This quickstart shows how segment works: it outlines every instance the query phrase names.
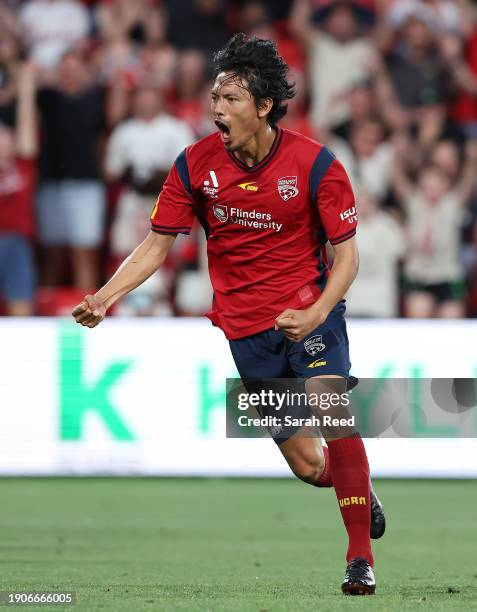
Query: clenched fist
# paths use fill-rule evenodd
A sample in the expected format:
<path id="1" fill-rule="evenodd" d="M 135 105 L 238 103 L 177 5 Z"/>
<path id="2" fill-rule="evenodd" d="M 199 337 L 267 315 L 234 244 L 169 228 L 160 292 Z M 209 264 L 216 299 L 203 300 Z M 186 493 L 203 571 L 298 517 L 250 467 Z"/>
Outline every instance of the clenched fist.
<path id="1" fill-rule="evenodd" d="M 311 308 L 302 310 L 287 309 L 276 318 L 275 330 L 281 330 L 287 338 L 295 342 L 301 341 L 305 337 L 319 325 L 325 321 L 326 315 Z"/>
<path id="2" fill-rule="evenodd" d="M 81 303 L 76 306 L 72 312 L 72 315 L 79 324 L 92 328 L 98 325 L 106 316 L 106 308 L 102 302 L 96 297 L 92 295 L 86 295 Z"/>

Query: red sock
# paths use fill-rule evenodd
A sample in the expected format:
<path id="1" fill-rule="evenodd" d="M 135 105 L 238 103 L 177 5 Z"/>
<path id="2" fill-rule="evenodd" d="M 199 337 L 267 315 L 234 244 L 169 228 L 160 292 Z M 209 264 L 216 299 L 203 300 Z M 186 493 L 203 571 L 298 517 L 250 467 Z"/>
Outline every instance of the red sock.
<path id="1" fill-rule="evenodd" d="M 331 467 L 329 455 L 329 449 L 325 446 L 322 447 L 324 458 L 324 468 L 322 473 L 316 485 L 318 487 L 332 487 L 333 485 L 331 477 Z"/>
<path id="2" fill-rule="evenodd" d="M 334 440 L 328 443 L 329 454 L 332 480 L 338 500 L 342 516 L 349 538 L 349 544 L 346 558 L 348 562 L 355 557 L 364 557 L 372 567 L 374 562 L 370 540 L 370 478 L 368 462 L 364 445 L 360 436 L 357 434 L 351 437 Z"/>

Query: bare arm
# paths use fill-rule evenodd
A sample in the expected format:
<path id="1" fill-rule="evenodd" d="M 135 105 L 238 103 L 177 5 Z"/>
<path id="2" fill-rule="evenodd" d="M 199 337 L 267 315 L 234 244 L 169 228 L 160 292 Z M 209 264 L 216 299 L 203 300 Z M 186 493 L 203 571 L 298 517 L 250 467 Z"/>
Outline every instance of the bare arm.
<path id="1" fill-rule="evenodd" d="M 127 117 L 129 102 L 128 92 L 121 74 L 118 74 L 113 82 L 106 100 L 106 118 L 109 129 L 115 126 Z"/>
<path id="2" fill-rule="evenodd" d="M 448 34 L 440 37 L 438 42 L 440 52 L 454 83 L 471 95 L 476 95 L 477 91 L 477 79 L 464 57 L 464 41 L 457 36 Z"/>
<path id="3" fill-rule="evenodd" d="M 345 295 L 355 279 L 357 275 L 359 266 L 359 256 L 355 237 L 333 246 L 333 264 L 323 292 L 315 304 L 312 305 L 310 309 L 315 315 L 319 319 L 323 317 L 323 322 L 334 307 Z"/>
<path id="4" fill-rule="evenodd" d="M 392 176 L 392 187 L 395 194 L 401 205 L 405 206 L 414 189 L 413 184 L 406 174 L 406 170 L 404 160 L 406 156 L 410 154 L 407 137 L 401 134 L 396 136 L 394 140 L 394 145 L 395 151 Z"/>
<path id="5" fill-rule="evenodd" d="M 150 232 L 143 242 L 127 257 L 110 280 L 93 296 L 87 295 L 81 303 L 73 310 L 72 315 L 78 323 L 91 328 L 96 326 L 104 319 L 107 309 L 119 299 L 140 285 L 156 271 L 163 263 L 175 239 L 176 235 L 167 235 Z"/>
<path id="6" fill-rule="evenodd" d="M 303 310 L 286 309 L 276 320 L 275 328 L 283 331 L 286 337 L 296 342 L 301 340 L 309 333 L 324 322 L 333 308 L 344 296 L 353 282 L 357 274 L 359 265 L 359 257 L 355 237 L 344 242 L 333 246 L 334 260 L 324 291 L 313 305 L 307 309 Z"/>
<path id="7" fill-rule="evenodd" d="M 457 186 L 457 190 L 458 196 L 464 206 L 468 204 L 471 196 L 477 185 L 477 140 L 470 140 L 466 146 L 466 157 L 460 180 Z"/>
<path id="8" fill-rule="evenodd" d="M 313 37 L 317 35 L 315 28 L 314 29 L 310 22 L 311 12 L 311 5 L 310 0 L 294 0 L 290 17 L 290 27 L 293 34 L 302 44 L 303 46 L 308 47 Z"/>
<path id="9" fill-rule="evenodd" d="M 457 7 L 459 11 L 460 32 L 465 38 L 469 38 L 473 31 L 477 18 L 475 5 L 467 0 L 456 0 Z"/>
<path id="10" fill-rule="evenodd" d="M 405 129 L 409 121 L 409 113 L 403 109 L 399 102 L 395 87 L 389 74 L 384 60 L 380 53 L 374 48 L 368 56 L 367 68 L 374 81 L 374 88 L 383 118 L 392 131 L 401 130 Z"/>
<path id="11" fill-rule="evenodd" d="M 33 65 L 24 63 L 19 69 L 17 79 L 17 107 L 16 130 L 16 152 L 19 157 L 28 159 L 35 158 L 38 152 L 38 144 L 36 103 L 35 99 L 36 89 L 36 84 L 35 69 Z"/>

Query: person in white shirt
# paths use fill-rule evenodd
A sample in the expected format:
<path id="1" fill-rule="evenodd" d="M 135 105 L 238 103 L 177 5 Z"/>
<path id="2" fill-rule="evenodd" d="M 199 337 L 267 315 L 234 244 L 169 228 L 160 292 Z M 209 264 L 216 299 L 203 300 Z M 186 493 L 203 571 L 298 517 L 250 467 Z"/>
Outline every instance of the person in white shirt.
<path id="1" fill-rule="evenodd" d="M 150 211 L 166 177 L 168 170 L 182 150 L 194 141 L 194 135 L 186 123 L 173 117 L 162 110 L 162 102 L 159 90 L 151 87 L 142 87 L 134 93 L 132 117 L 120 123 L 112 132 L 107 148 L 105 162 L 105 174 L 108 181 L 122 181 L 124 188 L 119 199 L 116 215 L 112 225 L 111 246 L 113 254 L 120 256 L 126 255 L 141 240 L 148 230 Z"/>
<path id="2" fill-rule="evenodd" d="M 384 198 L 389 188 L 393 159 L 393 148 L 390 142 L 384 139 L 384 129 L 379 119 L 369 117 L 351 126 L 349 138 L 349 143 L 342 139 L 334 137 L 330 143 L 330 147 L 344 166 L 355 189 L 361 186 L 378 198 Z"/>
<path id="3" fill-rule="evenodd" d="M 432 161 L 420 168 L 415 185 L 405 173 L 405 164 L 409 156 L 405 147 L 396 155 L 393 171 L 393 187 L 396 195 L 406 212 L 407 216 L 409 243 L 404 270 L 406 283 L 405 313 L 408 317 L 419 318 L 425 317 L 456 318 L 464 317 L 465 311 L 465 291 L 463 267 L 461 259 L 461 232 L 463 211 L 476 187 L 477 159 L 477 141 L 470 141 L 466 147 L 466 160 L 458 180 L 453 183 L 449 175 Z"/>
<path id="4" fill-rule="evenodd" d="M 88 35 L 91 25 L 91 19 L 88 11 L 78 0 L 31 0 L 24 4 L 20 12 L 19 19 L 20 30 L 26 41 L 31 51 L 31 58 L 41 67 L 45 69 L 54 69 L 64 54 Z"/>
<path id="5" fill-rule="evenodd" d="M 309 58 L 309 70 L 311 105 L 311 117 L 314 124 L 318 129 L 325 123 L 331 128 L 348 118 L 349 111 L 345 94 L 354 83 L 365 80 L 371 75 L 371 63 L 374 53 L 371 40 L 360 35 L 358 19 L 353 4 L 348 2 L 339 2 L 331 3 L 324 22 L 324 28 L 321 30 L 314 26 L 311 20 L 313 9 L 312 0 L 295 0 L 291 16 L 291 26 L 295 35 L 306 47 Z"/>
<path id="6" fill-rule="evenodd" d="M 398 264 L 404 253 L 406 244 L 403 228 L 390 214 L 380 209 L 377 199 L 369 192 L 362 190 L 357 190 L 357 207 L 359 218 L 359 223 L 356 239 L 360 255 L 360 266 L 358 274 L 346 297 L 347 301 L 347 312 L 352 316 L 385 318 L 398 316 Z"/>

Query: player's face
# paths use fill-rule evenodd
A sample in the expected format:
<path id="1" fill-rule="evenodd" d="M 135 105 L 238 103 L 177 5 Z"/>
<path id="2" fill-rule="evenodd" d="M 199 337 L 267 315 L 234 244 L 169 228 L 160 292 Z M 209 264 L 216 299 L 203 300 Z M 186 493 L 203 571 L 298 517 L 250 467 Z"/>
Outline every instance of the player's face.
<path id="1" fill-rule="evenodd" d="M 259 130 L 261 123 L 261 118 L 252 96 L 248 90 L 247 85 L 238 77 L 230 73 L 223 72 L 218 75 L 213 86 L 211 106 L 212 114 L 215 123 L 219 129 L 224 146 L 231 151 L 238 150 L 244 146 Z"/>

